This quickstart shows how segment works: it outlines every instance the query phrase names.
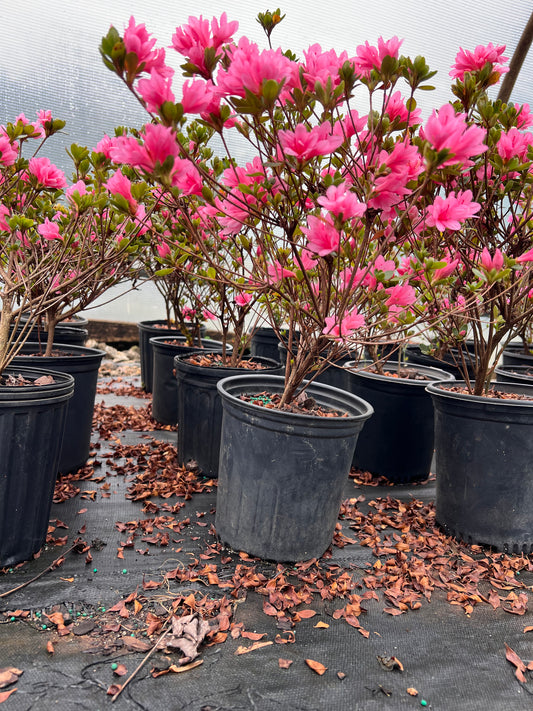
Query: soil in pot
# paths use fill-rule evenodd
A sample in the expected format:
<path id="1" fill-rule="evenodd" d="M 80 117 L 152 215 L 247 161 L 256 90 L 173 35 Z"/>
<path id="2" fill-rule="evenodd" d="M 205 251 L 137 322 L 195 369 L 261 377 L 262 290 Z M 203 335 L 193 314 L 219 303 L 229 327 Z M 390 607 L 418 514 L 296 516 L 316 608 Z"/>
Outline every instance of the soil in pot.
<path id="1" fill-rule="evenodd" d="M 68 403 L 74 392 L 74 380 L 71 375 L 35 368 L 25 368 L 15 364 L 3 372 L 17 379 L 21 376 L 31 384 L 12 387 L 0 384 L 0 567 L 10 566 L 31 558 L 45 542 L 57 473 Z M 41 385 L 36 384 L 44 378 L 46 382 Z"/>
<path id="2" fill-rule="evenodd" d="M 374 475 L 386 477 L 391 483 L 404 484 L 425 480 L 429 476 L 434 448 L 434 417 L 431 396 L 424 390 L 430 381 L 454 380 L 454 375 L 441 369 L 406 363 L 398 364 L 397 360 L 385 362 L 382 373 L 376 371 L 369 362 L 349 363 L 346 367 L 350 392 L 369 402 L 374 409 L 374 415 L 365 425 L 358 439 L 352 465 L 357 469 L 370 472 Z"/>
<path id="3" fill-rule="evenodd" d="M 452 388 L 442 383 L 427 386 L 435 405 L 436 519 L 446 532 L 469 543 L 488 545 L 512 553 L 530 553 L 533 549 L 533 386 L 514 383 L 496 383 L 493 388 L 499 393 L 499 397 L 481 397 L 465 393 L 465 383 L 459 381 Z"/>
<path id="4" fill-rule="evenodd" d="M 283 377 L 252 374 L 225 378 L 218 383 L 223 409 L 219 475 L 215 526 L 222 541 L 236 550 L 279 562 L 303 560 L 321 556 L 331 543 L 342 498 L 343 487 L 349 471 L 357 436 L 363 424 L 372 413 L 372 406 L 346 391 L 313 382 L 305 391 L 305 399 L 312 399 L 326 416 L 318 416 L 308 413 L 285 411 L 251 402 L 283 392 L 284 382 Z"/>
<path id="5" fill-rule="evenodd" d="M 207 354 L 199 352 L 195 354 L 179 356 L 174 359 L 177 384 L 177 415 L 178 431 L 177 436 L 178 462 L 184 465 L 194 460 L 205 476 L 218 477 L 218 471 L 222 417 L 222 406 L 217 387 L 218 382 L 226 377 L 247 372 L 251 374 L 259 367 L 263 373 L 278 374 L 282 371 L 280 364 L 273 360 L 259 357 L 243 359 L 240 367 L 230 367 L 222 364 L 220 354 Z"/>
<path id="6" fill-rule="evenodd" d="M 64 438 L 59 458 L 58 471 L 64 473 L 75 471 L 85 464 L 89 456 L 93 414 L 99 367 L 106 352 L 97 349 L 67 344 L 55 344 L 53 356 L 42 356 L 41 344 L 27 342 L 19 355 L 14 358 L 13 365 L 42 367 L 55 372 L 66 372 L 73 376 L 75 384 L 74 393 L 68 404 Z"/>

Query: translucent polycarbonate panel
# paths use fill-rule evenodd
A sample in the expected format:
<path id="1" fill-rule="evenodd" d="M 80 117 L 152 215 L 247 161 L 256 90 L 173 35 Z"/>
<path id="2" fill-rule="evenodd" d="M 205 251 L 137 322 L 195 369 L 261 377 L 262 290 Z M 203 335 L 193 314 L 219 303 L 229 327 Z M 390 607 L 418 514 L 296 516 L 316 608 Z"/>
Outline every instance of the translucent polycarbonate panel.
<path id="1" fill-rule="evenodd" d="M 27 0 L 19 5 L 5 1 L 0 3 L 1 46 L 0 124 L 12 121 L 21 111 L 32 120 L 39 109 L 50 109 L 55 117 L 65 120 L 67 124 L 62 134 L 54 137 L 45 153 L 70 176 L 71 168 L 65 150 L 74 142 L 93 148 L 105 133 L 112 134 L 116 125 L 141 126 L 148 116 L 119 79 L 103 66 L 98 49 L 100 41 L 113 23 L 121 34 L 132 15 L 166 48 L 167 60 L 176 71 L 174 93 L 179 101 L 182 80 L 179 69 L 184 60 L 170 46 L 173 32 L 192 15 L 211 19 L 226 10 L 229 19 L 239 21 L 239 31 L 266 48 L 266 39 L 255 18 L 258 12 L 267 9 L 268 3 L 251 3 L 247 0 L 181 0 L 175 3 L 164 0 L 62 0 Z M 451 98 L 448 72 L 459 48 L 473 49 L 480 44 L 507 44 L 507 55 L 511 57 L 531 12 L 530 3 L 523 2 L 508 4 L 507 9 L 497 0 L 469 3 L 462 0 L 423 3 L 418 0 L 404 0 L 312 2 L 308 0 L 285 0 L 280 6 L 286 17 L 272 36 L 273 47 L 292 48 L 299 56 L 310 44 L 319 43 L 323 49 L 345 50 L 352 57 L 360 43 L 376 44 L 379 37 L 387 39 L 395 35 L 404 40 L 400 51 L 409 56 L 424 55 L 431 68 L 439 71 L 432 82 L 436 88 L 434 92 L 420 92 L 419 103 L 424 117 Z M 527 57 L 511 97 L 513 102 L 532 103 L 533 57 Z M 138 321 L 135 292 L 106 309 L 104 318 Z M 151 290 L 139 318 L 158 318 L 161 310 L 146 308 L 161 298 Z M 359 108 L 356 99 L 352 108 Z"/>

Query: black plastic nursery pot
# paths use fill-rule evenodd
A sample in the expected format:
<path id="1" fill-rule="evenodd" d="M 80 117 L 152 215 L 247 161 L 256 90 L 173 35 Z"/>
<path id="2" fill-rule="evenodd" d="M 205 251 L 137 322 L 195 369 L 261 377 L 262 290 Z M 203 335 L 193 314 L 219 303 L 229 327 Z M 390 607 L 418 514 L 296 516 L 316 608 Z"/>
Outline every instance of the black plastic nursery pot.
<path id="1" fill-rule="evenodd" d="M 525 385 L 533 385 L 533 361 L 529 365 L 520 364 L 513 364 L 497 366 L 495 369 L 495 373 L 497 382 L 506 383 L 521 383 Z"/>
<path id="2" fill-rule="evenodd" d="M 441 360 L 423 352 L 419 345 L 413 344 L 408 344 L 405 349 L 405 358 L 408 362 L 429 367 L 433 367 L 438 368 L 447 372 L 459 379 L 463 377 L 462 372 L 456 365 L 450 353 L 445 354 Z M 473 370 L 469 366 L 469 376 L 473 376 Z"/>
<path id="3" fill-rule="evenodd" d="M 352 362 L 346 364 L 346 371 L 349 382 L 349 391 L 370 403 L 374 409 L 374 415 L 365 425 L 358 438 L 352 465 L 361 470 L 384 476 L 391 482 L 397 484 L 406 484 L 427 479 L 429 475 L 434 448 L 434 416 L 432 399 L 425 389 L 429 381 L 453 381 L 454 375 L 441 369 L 406 363 L 401 363 L 401 370 L 417 373 L 424 378 L 420 380 L 398 377 L 398 362 L 394 360 L 383 363 L 383 369 L 392 375 L 380 374 L 367 369 L 373 365 L 370 361 Z"/>
<path id="4" fill-rule="evenodd" d="M 183 335 L 180 329 L 169 327 L 166 319 L 139 322 L 137 325 L 139 332 L 139 346 L 140 356 L 141 378 L 142 386 L 147 393 L 152 392 L 153 374 L 153 354 L 152 347 L 150 343 L 151 338 L 164 335 L 165 338 L 169 338 Z"/>
<path id="5" fill-rule="evenodd" d="M 212 477 L 218 477 L 220 443 L 222 423 L 222 405 L 217 386 L 219 381 L 233 375 L 256 372 L 237 367 L 203 366 L 187 362 L 188 355 L 182 355 L 174 358 L 177 383 L 177 420 L 178 428 L 177 439 L 178 461 L 180 465 L 194 460 L 204 475 Z M 282 371 L 280 364 L 271 359 L 255 357 L 249 359 L 264 365 L 261 374 L 279 375 Z"/>
<path id="6" fill-rule="evenodd" d="M 275 329 L 268 327 L 260 327 L 255 330 L 250 341 L 250 354 L 254 357 L 262 357 L 269 358 L 275 361 L 280 361 L 280 355 L 278 345 L 279 340 Z"/>
<path id="7" fill-rule="evenodd" d="M 515 553 L 530 553 L 533 549 L 533 387 L 516 383 L 498 383 L 494 386 L 498 391 L 528 396 L 528 400 L 490 398 L 450 391 L 445 383 L 434 383 L 427 386 L 435 407 L 436 509 L 436 520 L 447 533 L 470 543 L 492 546 L 500 550 Z M 465 382 L 459 381 L 452 385 L 462 388 Z"/>
<path id="8" fill-rule="evenodd" d="M 166 319 L 139 322 L 137 325 L 139 332 L 139 343 L 141 374 L 141 383 L 145 392 L 151 393 L 153 388 L 153 361 L 154 359 L 153 350 L 149 339 L 161 336 L 167 339 L 178 337 L 183 337 L 182 331 L 177 327 L 170 327 Z M 203 325 L 200 330 L 200 337 L 205 336 L 205 327 Z"/>
<path id="9" fill-rule="evenodd" d="M 504 367 L 511 366 L 528 366 L 533 368 L 533 353 L 526 353 L 522 344 L 511 344 L 506 347 L 502 355 L 502 364 Z"/>
<path id="10" fill-rule="evenodd" d="M 84 465 L 89 457 L 93 415 L 99 367 L 105 354 L 102 350 L 69 344 L 58 343 L 54 344 L 54 355 L 45 357 L 40 355 L 42 349 L 39 343 L 27 342 L 23 347 L 21 353 L 13 359 L 13 366 L 35 366 L 45 368 L 56 373 L 67 373 L 74 377 L 74 393 L 68 404 L 64 438 L 60 453 L 57 472 L 66 473 L 75 471 Z"/>
<path id="11" fill-rule="evenodd" d="M 0 567 L 11 566 L 31 558 L 45 542 L 58 467 L 68 403 L 74 392 L 74 380 L 71 375 L 35 368 L 24 368 L 17 365 L 5 369 L 4 375 L 21 375 L 33 383 L 29 385 L 15 386 L 0 385 Z M 34 385 L 33 381 L 47 374 L 53 377 L 55 383 L 47 385 Z"/>
<path id="12" fill-rule="evenodd" d="M 321 557 L 331 543 L 342 499 L 344 484 L 348 476 L 358 434 L 373 411 L 369 403 L 345 391 L 322 384 L 313 383 L 305 390 L 319 405 L 346 413 L 346 417 L 322 417 L 265 408 L 240 399 L 243 394 L 278 393 L 283 391 L 284 377 L 253 374 L 225 378 L 218 383 L 223 409 L 218 488 L 215 526 L 220 539 L 232 548 L 266 559 L 281 562 L 291 562 Z"/>
<path id="13" fill-rule="evenodd" d="M 184 336 L 158 336 L 150 339 L 149 343 L 152 351 L 153 366 L 152 371 L 152 415 L 157 422 L 166 425 L 175 425 L 178 417 L 177 408 L 177 392 L 178 388 L 174 365 L 174 359 L 176 355 L 185 355 L 199 350 L 200 344 L 189 346 Z M 208 339 L 202 339 L 201 348 L 208 352 L 218 352 L 222 350 L 221 342 Z M 227 346 L 228 351 L 232 351 L 232 346 Z"/>

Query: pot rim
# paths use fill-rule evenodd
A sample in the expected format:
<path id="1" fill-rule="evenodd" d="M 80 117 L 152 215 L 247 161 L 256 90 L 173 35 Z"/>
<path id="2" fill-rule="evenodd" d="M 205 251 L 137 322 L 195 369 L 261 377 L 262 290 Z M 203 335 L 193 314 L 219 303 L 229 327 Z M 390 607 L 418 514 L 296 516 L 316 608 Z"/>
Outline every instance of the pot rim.
<path id="1" fill-rule="evenodd" d="M 347 423 L 357 420 L 369 418 L 374 412 L 372 405 L 362 398 L 344 390 L 323 383 L 313 382 L 308 386 L 306 392 L 319 398 L 321 393 L 333 397 L 337 395 L 339 402 L 336 406 L 328 403 L 326 406 L 346 411 L 342 401 L 349 401 L 362 410 L 356 414 L 347 413 L 347 417 L 322 418 L 315 415 L 310 415 L 285 411 L 274 408 L 267 408 L 242 400 L 226 390 L 228 385 L 238 385 L 252 378 L 260 379 L 265 383 L 260 385 L 265 389 L 272 388 L 274 392 L 283 392 L 285 381 L 284 376 L 255 373 L 229 376 L 217 382 L 217 389 L 220 395 L 234 403 L 238 403 L 244 410 L 252 414 L 261 414 L 271 417 L 283 417 L 290 416 L 302 422 L 311 422 Z M 303 384 L 309 382 L 305 380 Z"/>
<path id="2" fill-rule="evenodd" d="M 401 367 L 409 370 L 416 370 L 423 373 L 434 373 L 435 377 L 422 380 L 413 380 L 393 377 L 385 374 L 375 373 L 364 369 L 373 363 L 373 361 L 366 359 L 359 361 L 352 360 L 341 366 L 350 373 L 365 378 L 382 381 L 389 381 L 409 387 L 418 387 L 425 386 L 430 383 L 442 381 L 447 382 L 455 381 L 455 377 L 452 373 L 436 367 L 420 365 L 414 363 L 404 362 L 400 364 Z M 399 365 L 397 361 L 392 361 L 393 369 L 397 370 Z M 353 368 L 353 364 L 364 365 L 361 367 Z M 387 360 L 384 365 L 389 362 Z"/>
<path id="3" fill-rule="evenodd" d="M 86 358 L 92 356 L 99 356 L 104 357 L 107 353 L 100 349 L 91 347 L 73 344 L 67 344 L 59 342 L 53 342 L 54 349 L 60 349 L 66 351 L 63 355 L 47 356 L 39 355 L 38 357 L 42 358 L 53 359 L 54 361 L 59 360 L 63 357 L 71 358 L 76 356 Z M 20 351 L 14 358 L 12 362 L 17 363 L 17 358 L 36 358 L 35 354 L 27 353 Z M 44 345 L 37 342 L 27 340 L 23 346 L 23 350 L 26 345 Z"/>
<path id="4" fill-rule="evenodd" d="M 454 400 L 463 400 L 468 403 L 480 403 L 490 407 L 516 407 L 529 408 L 533 407 L 533 384 L 491 382 L 491 387 L 506 392 L 512 392 L 518 389 L 527 391 L 525 393 L 517 392 L 517 394 L 531 394 L 531 400 L 491 398 L 487 396 L 454 392 L 446 389 L 445 385 L 456 387 L 466 386 L 466 381 L 462 380 L 453 381 L 431 382 L 426 387 L 426 391 L 433 396 L 443 399 Z"/>
<path id="5" fill-rule="evenodd" d="M 197 349 L 187 353 L 179 354 L 174 356 L 174 362 L 176 366 L 178 365 L 195 370 L 198 369 L 213 368 L 221 372 L 225 370 L 232 371 L 237 371 L 252 375 L 259 375 L 266 370 L 270 370 L 275 368 L 279 369 L 282 365 L 273 359 L 263 356 L 245 356 L 240 360 L 250 360 L 266 364 L 270 367 L 261 371 L 244 370 L 238 366 L 213 366 L 207 365 L 205 366 L 187 362 L 187 359 L 198 354 L 213 354 L 220 355 L 219 351 L 211 351 L 203 349 Z"/>

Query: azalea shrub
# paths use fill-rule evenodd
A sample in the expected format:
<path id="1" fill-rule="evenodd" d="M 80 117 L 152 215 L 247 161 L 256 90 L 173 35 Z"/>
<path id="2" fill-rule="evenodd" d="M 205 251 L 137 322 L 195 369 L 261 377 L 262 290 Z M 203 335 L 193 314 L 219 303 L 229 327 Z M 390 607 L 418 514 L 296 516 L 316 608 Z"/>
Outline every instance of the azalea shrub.
<path id="1" fill-rule="evenodd" d="M 72 144 L 70 151 L 74 168 L 73 180 L 69 183 L 64 173 L 46 157 L 40 155 L 41 146 L 66 124 L 45 111 L 39 112 L 37 121 L 31 122 L 22 114 L 0 130 L 0 296 L 2 307 L 0 318 L 0 374 L 20 349 L 38 320 L 43 316 L 47 326 L 46 356 L 51 354 L 55 324 L 87 307 L 112 286 L 124 280 L 135 278 L 137 250 L 150 238 L 151 224 L 149 215 L 157 206 L 157 198 L 149 198 L 151 188 L 141 180 L 133 184 L 105 154 L 105 144 L 94 151 Z"/>
<path id="2" fill-rule="evenodd" d="M 108 152 L 114 162 L 134 168 L 161 191 L 161 200 L 185 228 L 175 260 L 202 255 L 206 277 L 233 289 L 242 302 L 257 298 L 279 331 L 280 317 L 298 344 L 287 364 L 283 403 L 291 400 L 305 377 L 344 350 L 387 339 L 398 341 L 417 330 L 431 329 L 432 338 L 442 349 L 463 344 L 467 337 L 474 339 L 476 375 L 468 387 L 477 394 L 485 390 L 497 353 L 531 317 L 530 148 L 529 109 L 489 101 L 487 91 L 505 70 L 504 48 L 491 45 L 460 51 L 452 70 L 454 99 L 423 120 L 415 99 L 434 76 L 423 57 L 408 58 L 400 54 L 401 42 L 397 37 L 359 45 L 353 55 L 312 45 L 299 57 L 271 46 L 271 34 L 282 18 L 279 11 L 259 15 L 269 46 L 263 49 L 246 37 L 235 38 L 239 26 L 223 13 L 219 19 L 191 18 L 173 34 L 171 47 L 183 56 L 185 81 L 177 94 L 164 51 L 143 25 L 131 18 L 122 35 L 112 26 L 100 47 L 103 60 L 145 107 L 151 120 L 135 134 L 114 138 Z M 184 140 L 187 125 L 206 127 L 199 141 Z M 198 143 L 213 146 L 214 158 L 199 150 Z"/>

